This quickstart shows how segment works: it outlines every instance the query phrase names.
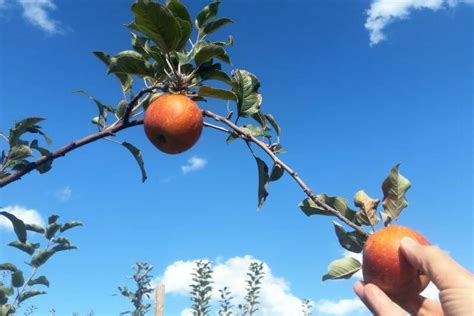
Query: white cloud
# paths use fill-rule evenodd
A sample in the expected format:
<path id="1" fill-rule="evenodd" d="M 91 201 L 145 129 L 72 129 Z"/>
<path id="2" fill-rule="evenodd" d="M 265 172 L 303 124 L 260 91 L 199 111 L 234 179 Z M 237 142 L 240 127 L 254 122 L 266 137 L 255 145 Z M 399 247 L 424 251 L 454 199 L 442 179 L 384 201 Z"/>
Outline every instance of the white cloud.
<path id="1" fill-rule="evenodd" d="M 206 166 L 207 162 L 205 159 L 195 156 L 194 156 L 190 158 L 185 165 L 181 166 L 181 171 L 182 169 L 183 174 L 187 174 L 187 173 L 203 169 Z"/>
<path id="2" fill-rule="evenodd" d="M 180 314 L 180 316 L 194 316 L 194 315 L 191 309 L 189 308 L 187 308 L 183 310 Z"/>
<path id="3" fill-rule="evenodd" d="M 12 214 L 26 223 L 31 224 L 35 224 L 44 225 L 44 221 L 38 211 L 33 209 L 28 209 L 24 207 L 16 205 L 8 206 L 1 208 L 1 211 L 5 211 Z M 0 229 L 13 230 L 13 226 L 9 220 L 3 216 L 0 216 Z"/>
<path id="4" fill-rule="evenodd" d="M 63 32 L 58 21 L 50 17 L 50 12 L 56 10 L 56 6 L 52 0 L 15 0 L 17 4 L 21 6 L 23 10 L 23 17 L 31 24 L 39 28 L 49 34 L 57 34 Z M 0 0 L 0 9 L 8 9 L 12 6 L 8 5 L 6 0 Z M 8 2 L 8 4 L 13 3 L 13 0 Z"/>
<path id="5" fill-rule="evenodd" d="M 55 192 L 54 195 L 58 200 L 62 202 L 66 202 L 69 201 L 72 196 L 72 189 L 68 186 L 65 187 Z"/>
<path id="6" fill-rule="evenodd" d="M 437 10 L 455 6 L 460 3 L 474 4 L 474 0 L 395 0 L 373 0 L 367 13 L 368 17 L 365 24 L 365 28 L 369 31 L 370 41 L 370 46 L 375 45 L 387 38 L 384 32 L 385 27 L 397 19 L 407 19 L 413 10 L 428 9 L 436 11 Z"/>
<path id="7" fill-rule="evenodd" d="M 315 309 L 318 313 L 326 315 L 353 315 L 354 313 L 365 312 L 368 310 L 362 302 L 361 302 L 359 298 L 354 298 L 352 299 L 344 299 L 332 301 L 333 300 L 323 300 L 316 302 Z"/>

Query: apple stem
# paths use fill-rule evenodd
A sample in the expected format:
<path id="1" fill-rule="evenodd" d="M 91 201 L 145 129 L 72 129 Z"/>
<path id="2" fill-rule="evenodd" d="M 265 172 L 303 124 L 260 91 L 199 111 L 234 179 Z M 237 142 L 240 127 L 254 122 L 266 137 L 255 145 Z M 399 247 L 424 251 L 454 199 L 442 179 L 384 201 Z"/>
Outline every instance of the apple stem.
<path id="1" fill-rule="evenodd" d="M 288 173 L 295 181 L 309 198 L 317 205 L 326 211 L 330 213 L 355 230 L 367 238 L 369 235 L 361 226 L 357 225 L 351 221 L 340 212 L 323 201 L 319 199 L 316 195 L 294 170 L 281 160 L 269 147 L 266 143 L 258 139 L 245 130 L 229 120 L 208 110 L 203 110 L 203 115 L 211 118 L 228 126 L 241 138 L 246 142 L 250 148 L 250 143 L 254 143 L 264 151 L 271 159 Z"/>

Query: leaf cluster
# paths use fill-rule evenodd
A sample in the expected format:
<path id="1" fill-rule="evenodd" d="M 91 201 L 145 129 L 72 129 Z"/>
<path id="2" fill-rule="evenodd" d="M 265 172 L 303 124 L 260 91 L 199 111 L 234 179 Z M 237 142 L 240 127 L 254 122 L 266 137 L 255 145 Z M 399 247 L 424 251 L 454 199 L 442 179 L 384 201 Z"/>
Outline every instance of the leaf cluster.
<path id="1" fill-rule="evenodd" d="M 61 234 L 73 228 L 83 225 L 79 222 L 75 221 L 68 222 L 61 224 L 56 221 L 60 217 L 55 215 L 49 216 L 47 226 L 43 226 L 36 224 L 26 224 L 11 213 L 4 211 L 0 211 L 0 215 L 6 217 L 11 223 L 18 238 L 7 245 L 16 248 L 29 256 L 29 260 L 27 263 L 31 269 L 30 277 L 25 277 L 24 271 L 19 268 L 13 263 L 7 262 L 0 264 L 0 270 L 7 272 L 10 276 L 10 284 L 5 284 L 0 281 L 0 316 L 13 315 L 24 301 L 38 295 L 46 294 L 45 291 L 36 289 L 37 285 L 49 287 L 50 283 L 47 277 L 43 275 L 36 276 L 38 269 L 42 266 L 52 257 L 59 252 L 78 248 Z M 28 240 L 28 232 L 32 232 L 41 236 L 45 240 L 45 244 L 42 248 L 40 243 L 33 243 Z"/>
<path id="2" fill-rule="evenodd" d="M 335 209 L 345 217 L 358 226 L 370 226 L 374 232 L 376 225 L 381 224 L 386 227 L 392 223 L 396 223 L 403 209 L 407 207 L 408 203 L 405 195 L 411 185 L 407 178 L 399 173 L 399 163 L 390 170 L 389 174 L 383 182 L 382 188 L 383 195 L 382 204 L 384 211 L 377 211 L 380 200 L 372 198 L 362 190 L 358 191 L 354 197 L 354 205 L 359 209 L 355 210 L 350 208 L 346 199 L 338 196 L 329 196 L 323 193 L 316 196 L 318 199 Z M 333 279 L 347 279 L 361 269 L 361 263 L 355 258 L 350 256 L 333 261 L 329 266 L 327 273 L 322 277 L 323 281 Z M 336 235 L 341 246 L 345 249 L 353 253 L 361 253 L 367 237 L 356 231 L 347 231 L 339 222 L 333 221 Z M 300 209 L 308 216 L 316 215 L 333 216 L 335 215 L 317 205 L 312 199 L 308 198 L 299 203 Z"/>
<path id="3" fill-rule="evenodd" d="M 13 172 L 24 169 L 30 166 L 31 162 L 30 158 L 34 157 L 35 153 L 41 156 L 46 156 L 50 153 L 49 150 L 41 146 L 38 138 L 32 136 L 41 135 L 48 146 L 51 144 L 51 140 L 43 131 L 40 125 L 37 125 L 45 119 L 37 117 L 29 117 L 18 122 L 10 129 L 8 135 L 0 133 L 0 137 L 7 143 L 7 149 L 2 149 L 0 156 L 0 180 L 8 176 Z M 52 166 L 52 160 L 36 168 L 40 173 L 44 173 L 50 170 Z"/>

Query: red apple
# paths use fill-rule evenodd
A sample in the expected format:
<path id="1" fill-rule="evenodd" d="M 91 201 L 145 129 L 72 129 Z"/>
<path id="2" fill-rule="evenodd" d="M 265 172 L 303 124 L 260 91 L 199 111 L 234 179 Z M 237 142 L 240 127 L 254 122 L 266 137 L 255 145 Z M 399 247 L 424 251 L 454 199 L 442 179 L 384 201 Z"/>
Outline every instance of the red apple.
<path id="1" fill-rule="evenodd" d="M 423 245 L 431 244 L 420 234 L 414 230 L 406 227 L 396 225 L 392 225 L 377 231 L 368 238 L 365 244 L 363 252 L 363 263 L 362 268 L 365 283 L 371 283 L 376 285 L 392 298 L 401 298 L 418 295 L 428 285 L 429 281 L 428 277 L 420 274 L 418 270 L 411 266 L 402 253 L 400 247 L 400 242 L 403 237 L 408 237 Z"/>
<path id="2" fill-rule="evenodd" d="M 169 154 L 177 154 L 185 151 L 191 148 L 199 139 L 203 128 L 203 119 L 201 111 L 198 105 L 186 96 L 178 94 L 166 94 L 159 97 L 151 103 L 145 112 L 144 121 L 144 126 L 145 132 L 149 140 L 160 150 Z"/>

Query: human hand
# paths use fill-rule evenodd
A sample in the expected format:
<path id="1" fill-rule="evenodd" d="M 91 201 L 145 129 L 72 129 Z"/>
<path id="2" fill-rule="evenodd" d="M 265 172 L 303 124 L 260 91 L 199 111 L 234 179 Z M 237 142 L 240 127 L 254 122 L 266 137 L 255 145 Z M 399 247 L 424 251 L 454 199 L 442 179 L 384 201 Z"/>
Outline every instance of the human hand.
<path id="1" fill-rule="evenodd" d="M 419 295 L 415 297 L 395 301 L 388 297 L 383 291 L 373 284 L 365 284 L 361 282 L 357 282 L 354 286 L 354 291 L 369 309 L 376 315 L 406 315 L 407 312 L 413 315 L 443 315 L 447 316 L 470 315 L 474 315 L 474 275 L 460 265 L 437 247 L 431 246 L 423 246 L 411 239 L 406 237 L 401 240 L 400 248 L 402 253 L 411 265 L 429 277 L 439 290 L 439 303 Z"/>

